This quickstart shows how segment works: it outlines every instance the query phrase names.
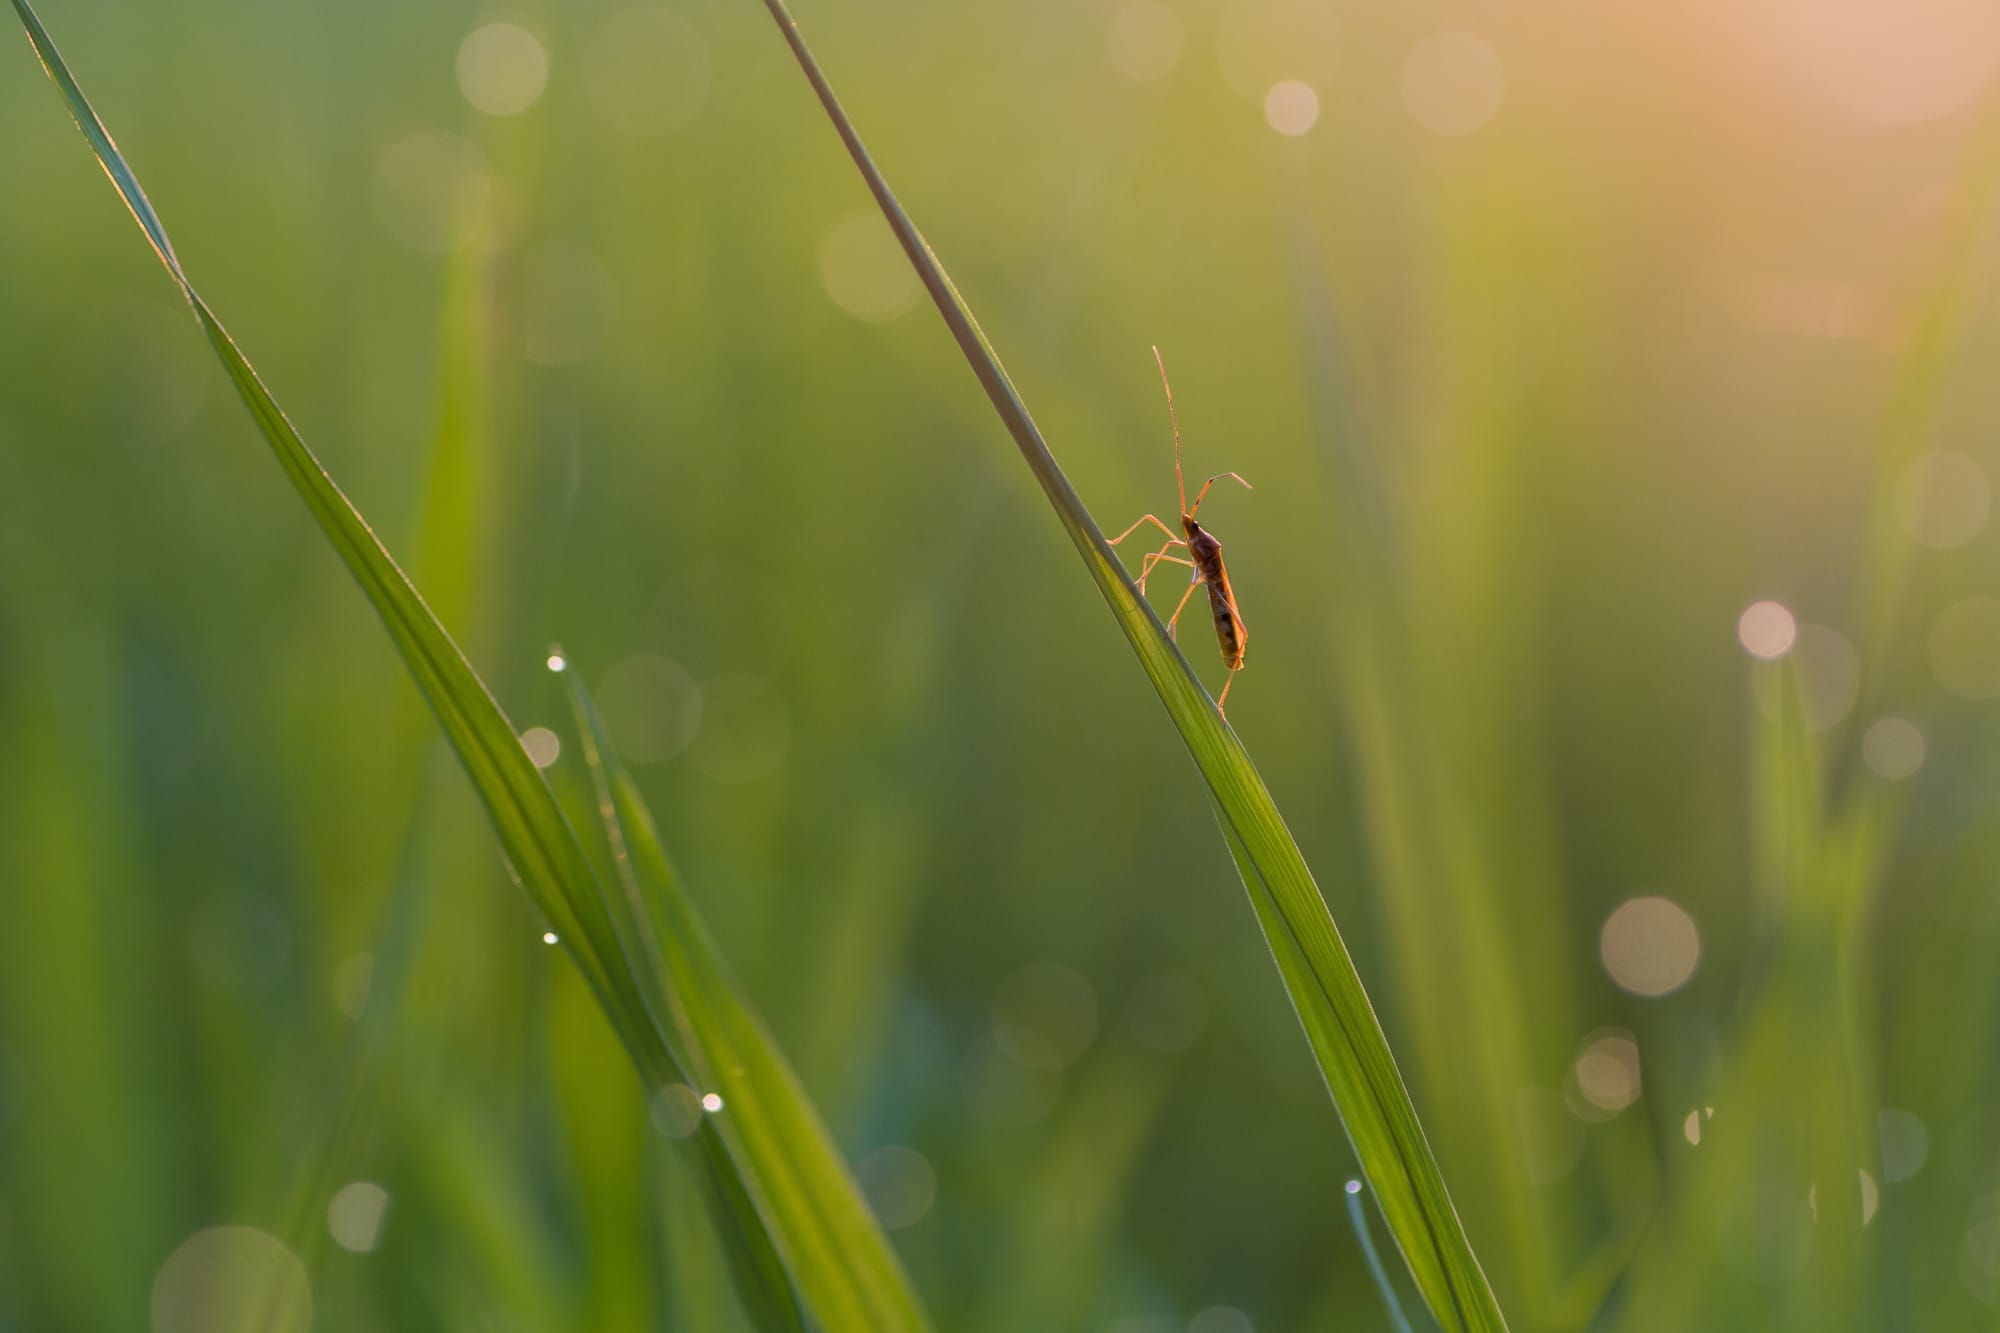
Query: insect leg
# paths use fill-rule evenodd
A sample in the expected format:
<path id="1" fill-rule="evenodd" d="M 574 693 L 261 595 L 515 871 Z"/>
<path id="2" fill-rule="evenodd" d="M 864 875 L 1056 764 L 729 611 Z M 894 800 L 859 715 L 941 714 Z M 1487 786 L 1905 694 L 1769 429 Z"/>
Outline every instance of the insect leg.
<path id="1" fill-rule="evenodd" d="M 1227 675 L 1223 689 L 1217 701 L 1218 712 L 1226 715 L 1225 710 L 1226 700 L 1236 674 L 1236 669 L 1231 669 Z"/>
<path id="2" fill-rule="evenodd" d="M 1170 543 L 1157 552 L 1149 553 L 1142 562 L 1142 567 L 1137 582 L 1138 589 L 1143 596 L 1147 579 L 1154 568 L 1160 563 L 1177 563 L 1193 568 L 1195 563 L 1188 559 L 1168 554 L 1174 544 Z"/>
<path id="3" fill-rule="evenodd" d="M 1185 544 L 1184 540 L 1155 515 L 1149 513 L 1143 516 L 1117 536 L 1109 539 L 1107 544 L 1116 546 L 1143 524 L 1151 522 L 1167 535 L 1171 544 Z"/>
<path id="4" fill-rule="evenodd" d="M 1197 589 L 1204 586 L 1198 576 L 1190 585 L 1168 622 L 1167 626 L 1170 637 L 1177 643 L 1177 622 L 1187 603 Z"/>
<path id="5" fill-rule="evenodd" d="M 1246 488 L 1251 488 L 1251 484 L 1237 473 L 1232 471 L 1216 475 L 1208 479 L 1203 485 L 1189 510 L 1190 514 L 1198 512 L 1199 507 L 1208 491 L 1215 481 L 1227 478 L 1236 480 Z"/>

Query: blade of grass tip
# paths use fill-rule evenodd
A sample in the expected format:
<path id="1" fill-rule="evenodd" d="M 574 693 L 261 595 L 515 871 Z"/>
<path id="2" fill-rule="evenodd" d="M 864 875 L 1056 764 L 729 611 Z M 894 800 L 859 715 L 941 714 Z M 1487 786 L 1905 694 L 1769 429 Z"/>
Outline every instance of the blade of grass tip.
<path id="1" fill-rule="evenodd" d="M 578 966 L 649 1090 L 666 1084 L 674 1070 L 663 1036 L 653 1026 L 632 973 L 610 966 L 619 949 L 589 857 L 489 691 L 395 561 L 299 436 L 261 380 L 187 277 L 150 202 L 27 0 L 13 1 L 37 55 L 117 190 L 183 295 L 284 471 L 381 619 L 477 792 L 513 872 Z M 722 1155 L 706 1154 L 720 1224 L 746 1253 L 748 1267 L 767 1274 L 779 1271 L 775 1246 Z M 801 1327 L 796 1317 L 772 1322 L 781 1327 Z"/>
<path id="2" fill-rule="evenodd" d="M 590 869 L 572 832 L 561 822 L 546 788 L 490 694 L 389 553 L 308 448 L 186 274 L 140 184 L 76 82 L 28 0 L 12 0 L 33 47 L 118 192 L 192 309 L 208 340 L 281 465 L 328 538 L 377 611 L 468 770 L 524 886 L 601 993 L 624 1000 L 591 947 L 563 883 L 583 881 Z"/>
<path id="3" fill-rule="evenodd" d="M 816 1316 L 829 1328 L 888 1333 L 929 1329 L 929 1320 L 902 1267 L 788 1063 L 737 985 L 665 852 L 650 812 L 605 735 L 599 714 L 577 671 L 564 674 L 619 873 L 631 896 L 641 945 L 653 952 L 663 997 L 709 1111 L 702 1124 L 716 1127 L 744 1179 L 754 1182 L 790 1271 Z"/>
<path id="4" fill-rule="evenodd" d="M 1205 778 L 1243 880 L 1363 1171 L 1373 1184 L 1392 1234 L 1435 1318 L 1446 1329 L 1505 1329 L 1505 1322 L 1454 1209 L 1378 1020 L 1310 871 L 1245 751 L 1130 578 L 1059 466 L 973 314 L 874 163 L 782 0 L 764 0 L 837 133 L 1000 417 L 1053 505 Z"/>
<path id="5" fill-rule="evenodd" d="M 1344 1185 L 1348 1215 L 1369 1272 L 1380 1294 L 1394 1330 L 1398 1333 L 1412 1333 L 1411 1325 L 1402 1310 L 1373 1240 L 1360 1199 L 1363 1184 L 1359 1179 L 1351 1179 Z"/>

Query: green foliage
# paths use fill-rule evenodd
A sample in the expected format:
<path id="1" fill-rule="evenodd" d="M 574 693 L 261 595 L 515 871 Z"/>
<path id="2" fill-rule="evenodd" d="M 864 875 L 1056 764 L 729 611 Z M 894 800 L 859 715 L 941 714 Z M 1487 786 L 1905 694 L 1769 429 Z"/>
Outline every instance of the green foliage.
<path id="1" fill-rule="evenodd" d="M 1448 1330 L 1505 1328 L 1505 1322 L 1454 1208 L 1378 1020 L 1303 856 L 1245 750 L 1129 576 L 1057 462 L 969 307 L 877 168 L 781 0 L 766 3 L 881 209 L 999 415 L 1055 509 L 1209 787 L 1222 832 L 1346 1130 L 1413 1276 L 1439 1323 Z"/>
<path id="2" fill-rule="evenodd" d="M 586 749 L 651 802 L 683 885 L 868 1195 L 938 1327 L 979 1332 L 1394 1329 L 1336 1192 L 1364 1166 L 1328 1114 L 1325 1078 L 1266 962 L 1299 902 L 1274 875 L 1243 912 L 1215 798 L 1126 654 L 1193 720 L 1197 765 L 1234 781 L 1236 748 L 1101 550 L 996 442 L 994 410 L 899 244 L 758 6 L 736 0 L 451 6 L 34 0 L 119 134 L 188 274 L 526 737 L 596 878 L 557 920 L 508 880 L 487 813 L 372 609 L 249 429 L 235 377 L 120 220 L 26 51 L 0 69 L 0 1186 L 0 1329 L 205 1333 L 240 1321 L 185 1304 L 217 1228 L 256 1228 L 310 1280 L 315 1328 L 714 1329 L 812 1324 L 779 1244 L 747 1249 L 726 1182 L 763 1136 L 813 1152 L 781 1111 L 750 1123 L 714 1068 L 749 1020 L 655 968 L 635 817 L 619 817 L 640 898 L 612 860 Z M 1451 14 L 1313 0 L 796 4 L 869 149 L 941 252 L 1088 508 L 1120 521 L 1172 501 L 1168 428 L 1147 344 L 1168 352 L 1190 469 L 1249 476 L 1213 509 L 1254 642 L 1227 713 L 1332 910 L 1496 1300 L 1515 1329 L 1991 1330 L 2000 1290 L 1999 526 L 1992 521 L 2000 134 L 1980 99 L 1991 40 L 1930 7 L 1863 6 L 1805 45 L 1730 7 L 1586 6 Z M 725 1097 L 709 1141 L 660 1134 L 621 1029 L 635 1029 L 657 1078 Z M 1780 661 L 1747 656 L 1737 616 L 1770 598 L 1799 635 Z M 578 741 L 565 689 L 589 685 L 606 743 Z M 1414 1325 L 1431 1319 L 1377 1224 L 1388 1277 Z M 497 795 L 509 820 L 546 798 L 526 782 Z M 410 652 L 454 676 L 419 617 Z M 573 665 L 542 669 L 558 629 Z M 1213 649 L 1186 656 L 1214 692 Z"/>
<path id="3" fill-rule="evenodd" d="M 155 211 L 27 0 L 14 1 L 34 48 L 122 198 L 192 308 L 214 352 L 299 495 L 379 616 L 466 771 L 516 875 L 585 977 L 651 1094 L 698 1097 L 691 1089 L 722 1089 L 727 1104 L 681 1131 L 696 1143 L 715 1223 L 727 1233 L 726 1253 L 739 1272 L 740 1289 L 764 1328 L 806 1328 L 793 1289 L 821 1326 L 834 1331 L 926 1328 L 922 1307 L 790 1070 L 724 971 L 701 922 L 671 876 L 649 819 L 621 780 L 622 819 L 633 821 L 647 889 L 644 918 L 633 916 L 636 905 L 606 893 L 569 822 L 490 693 L 381 542 L 318 462 L 182 268 Z M 617 816 L 607 816 L 620 876 L 631 875 Z M 588 717 L 588 702 L 578 693 L 580 717 Z"/>

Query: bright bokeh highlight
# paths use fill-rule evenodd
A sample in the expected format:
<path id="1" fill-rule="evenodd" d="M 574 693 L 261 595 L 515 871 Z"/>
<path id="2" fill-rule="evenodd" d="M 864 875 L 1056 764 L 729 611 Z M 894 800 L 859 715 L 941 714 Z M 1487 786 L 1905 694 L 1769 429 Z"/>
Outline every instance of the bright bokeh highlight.
<path id="1" fill-rule="evenodd" d="M 1677 904 L 1665 897 L 1649 896 L 1627 900 L 1608 916 L 1600 932 L 1600 957 L 1606 971 L 1618 986 L 1638 996 L 1656 997 L 1667 995 L 1687 984 L 1701 958 L 1700 935 L 1692 918 Z"/>
<path id="2" fill-rule="evenodd" d="M 492 116 L 513 116 L 526 111 L 540 101 L 549 73 L 548 55 L 540 39 L 527 29 L 511 22 L 490 22 L 475 29 L 463 40 L 457 55 L 456 69 L 461 92 L 473 107 Z"/>
<path id="3" fill-rule="evenodd" d="M 1742 647 L 1753 656 L 1768 660 L 1779 658 L 1791 650 L 1798 638 L 1798 627 L 1792 613 L 1781 604 L 1774 601 L 1760 601 L 1749 605 L 1738 619 L 1737 634 Z"/>
<path id="4" fill-rule="evenodd" d="M 1274 85 L 1265 98 L 1264 107 L 1266 120 L 1274 130 L 1289 137 L 1304 135 L 1317 121 L 1319 114 L 1318 96 L 1308 84 L 1295 80 L 1287 80 Z"/>

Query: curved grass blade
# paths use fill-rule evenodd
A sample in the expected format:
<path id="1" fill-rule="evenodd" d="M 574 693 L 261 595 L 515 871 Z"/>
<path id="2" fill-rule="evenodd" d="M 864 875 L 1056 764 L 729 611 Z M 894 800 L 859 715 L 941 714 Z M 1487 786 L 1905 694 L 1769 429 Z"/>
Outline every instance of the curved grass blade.
<path id="1" fill-rule="evenodd" d="M 1349 1219 L 1370 1276 L 1383 1300 L 1385 1310 L 1396 1333 L 1412 1333 L 1411 1325 L 1403 1313 L 1371 1235 L 1360 1199 L 1363 1186 L 1359 1179 L 1350 1179 L 1345 1186 L 1346 1201 Z"/>
<path id="2" fill-rule="evenodd" d="M 513 871 L 579 967 L 650 1091 L 685 1079 L 675 1035 L 654 1022 L 635 960 L 625 957 L 606 894 L 576 834 L 488 690 L 390 554 L 317 460 L 184 272 L 154 209 L 27 0 L 13 0 L 31 43 L 110 179 L 183 295 L 277 459 L 325 535 L 371 602 L 474 785 Z M 710 1129 L 694 1136 L 713 1218 L 729 1247 L 746 1303 L 766 1328 L 804 1330 L 800 1296 L 811 1306 L 817 1325 L 833 1333 L 926 1327 L 917 1298 L 844 1172 L 816 1181 L 818 1210 L 795 1207 L 796 1174 L 769 1183 L 755 1178 L 755 1166 Z M 738 1029 L 736 1055 L 747 1066 L 784 1068 L 761 1029 Z M 689 990 L 717 983 L 712 972 L 695 974 Z M 812 1117 L 795 1087 L 792 1116 Z M 825 1197 L 835 1181 L 850 1192 L 844 1201 Z M 742 1117 L 767 1114 L 745 1104 Z M 781 1225 L 796 1228 L 797 1234 L 774 1235 Z"/>
<path id="3" fill-rule="evenodd" d="M 786 1254 L 794 1274 L 824 1274 L 828 1280 L 812 1288 L 826 1295 L 812 1309 L 830 1327 L 896 1332 L 930 1327 L 897 1261 L 848 1174 L 830 1135 L 758 1016 L 746 1000 L 670 862 L 644 800 L 614 751 L 578 671 L 563 673 L 625 900 L 613 914 L 628 940 L 628 954 L 650 959 L 655 1013 L 673 1027 L 693 1087 L 722 1098 L 718 1114 L 703 1117 L 703 1128 L 714 1127 L 749 1177 L 757 1180 L 781 1243 L 798 1246 Z"/>
<path id="4" fill-rule="evenodd" d="M 1505 1322 L 1458 1218 L 1378 1020 L 1310 871 L 1245 751 L 1133 583 L 1059 466 L 972 312 L 876 166 L 781 0 L 764 0 L 803 72 L 975 374 L 1049 499 L 1211 789 L 1217 817 L 1351 1142 L 1419 1291 L 1445 1331 L 1505 1329 Z"/>
<path id="5" fill-rule="evenodd" d="M 591 867 L 494 700 L 387 550 L 310 451 L 217 318 L 188 279 L 149 200 L 27 1 L 13 0 L 34 49 L 123 200 L 189 304 L 214 351 L 280 463 L 330 542 L 376 609 L 466 767 L 526 891 L 567 944 L 614 1016 L 636 1012 L 636 997 L 608 974 L 564 885 L 586 883 Z"/>

